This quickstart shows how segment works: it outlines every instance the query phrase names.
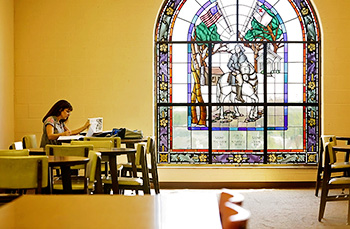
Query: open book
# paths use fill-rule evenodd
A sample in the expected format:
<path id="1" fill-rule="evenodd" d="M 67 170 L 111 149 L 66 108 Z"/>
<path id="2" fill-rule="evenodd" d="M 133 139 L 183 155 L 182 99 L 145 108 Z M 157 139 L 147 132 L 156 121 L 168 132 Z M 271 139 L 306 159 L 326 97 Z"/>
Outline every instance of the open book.
<path id="1" fill-rule="evenodd" d="M 101 117 L 97 117 L 99 118 L 89 118 L 90 124 L 90 125 L 89 129 L 86 135 L 87 137 L 91 137 L 93 134 L 102 132 L 103 130 L 103 118 Z"/>
<path id="2" fill-rule="evenodd" d="M 67 141 L 74 140 L 78 140 L 84 137 L 84 135 L 72 135 L 68 136 L 58 136 L 60 137 L 56 140 L 61 141 Z"/>

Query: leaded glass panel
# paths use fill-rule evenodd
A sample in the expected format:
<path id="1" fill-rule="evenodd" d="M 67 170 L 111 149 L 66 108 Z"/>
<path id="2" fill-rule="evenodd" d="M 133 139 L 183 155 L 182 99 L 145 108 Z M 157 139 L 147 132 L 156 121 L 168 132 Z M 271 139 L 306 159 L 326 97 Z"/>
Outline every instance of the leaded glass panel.
<path id="1" fill-rule="evenodd" d="M 157 124 L 159 163 L 187 164 L 191 163 L 200 164 L 315 164 L 317 160 L 318 138 L 320 126 L 319 119 L 319 65 L 320 35 L 317 18 L 309 0 L 167 0 L 161 9 L 156 27 L 155 41 Z"/>

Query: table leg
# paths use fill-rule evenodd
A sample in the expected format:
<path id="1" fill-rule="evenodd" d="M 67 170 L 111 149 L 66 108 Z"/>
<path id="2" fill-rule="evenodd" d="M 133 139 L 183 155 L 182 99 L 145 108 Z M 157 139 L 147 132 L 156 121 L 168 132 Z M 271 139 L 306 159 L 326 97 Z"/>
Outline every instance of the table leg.
<path id="1" fill-rule="evenodd" d="M 131 153 L 133 154 L 130 154 L 130 157 L 132 165 L 133 177 L 136 178 L 137 176 L 137 169 L 136 164 L 135 153 Z"/>
<path id="2" fill-rule="evenodd" d="M 64 193 L 69 194 L 73 193 L 72 192 L 71 175 L 71 171 L 70 166 L 61 166 L 62 183 L 63 187 Z"/>
<path id="3" fill-rule="evenodd" d="M 134 149 L 135 147 L 134 143 L 125 143 L 126 147 L 126 148 L 130 148 Z M 129 154 L 127 154 L 127 158 L 129 163 L 133 162 L 132 161 L 131 155 Z"/>
<path id="4" fill-rule="evenodd" d="M 116 155 L 109 155 L 109 159 L 111 174 L 112 182 L 112 186 L 113 194 L 119 194 L 118 175 L 117 177 L 117 160 Z"/>
<path id="5" fill-rule="evenodd" d="M 96 181 L 95 193 L 97 194 L 101 194 L 103 193 L 102 188 L 101 171 L 101 161 L 102 160 L 98 159 L 96 167 L 96 171 L 95 178 L 97 182 Z"/>
<path id="6" fill-rule="evenodd" d="M 349 153 L 347 150 L 345 157 L 345 161 L 348 162 L 349 162 Z M 350 145 L 350 139 L 347 141 L 347 145 Z"/>
<path id="7" fill-rule="evenodd" d="M 42 193 L 47 194 L 52 194 L 53 177 L 53 171 L 51 167 L 49 167 L 48 170 L 48 186 L 42 190 Z"/>
<path id="8" fill-rule="evenodd" d="M 350 152 L 348 150 L 345 155 L 345 162 L 349 162 L 349 156 Z M 345 176 L 349 177 L 350 175 L 349 171 L 345 171 L 344 173 L 344 177 Z"/>

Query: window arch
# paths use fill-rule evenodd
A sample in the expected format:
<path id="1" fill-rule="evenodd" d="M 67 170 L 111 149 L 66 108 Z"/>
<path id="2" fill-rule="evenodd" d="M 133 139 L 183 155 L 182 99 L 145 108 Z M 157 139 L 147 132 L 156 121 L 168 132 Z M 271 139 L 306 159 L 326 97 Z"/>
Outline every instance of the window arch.
<path id="1" fill-rule="evenodd" d="M 159 163 L 182 164 L 194 163 L 200 164 L 317 164 L 318 137 L 320 130 L 320 97 L 319 93 L 320 75 L 320 31 L 316 14 L 309 0 L 167 0 L 160 11 L 155 32 L 155 47 L 157 131 L 159 159 Z"/>

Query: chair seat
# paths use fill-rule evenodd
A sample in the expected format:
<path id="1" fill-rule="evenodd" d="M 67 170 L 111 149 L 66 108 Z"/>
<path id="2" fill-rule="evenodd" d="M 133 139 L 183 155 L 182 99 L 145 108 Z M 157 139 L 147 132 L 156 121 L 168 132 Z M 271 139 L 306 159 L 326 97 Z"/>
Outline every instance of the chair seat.
<path id="1" fill-rule="evenodd" d="M 132 164 L 130 163 L 126 163 L 128 164 L 122 164 L 123 168 L 128 169 L 132 169 Z M 140 170 L 142 169 L 141 165 L 136 165 L 136 167 L 139 171 Z M 150 171 L 152 169 L 151 166 L 151 165 L 149 165 L 147 166 Z"/>
<path id="2" fill-rule="evenodd" d="M 332 178 L 329 182 L 329 184 L 335 184 L 333 185 L 339 184 L 343 185 L 344 183 L 345 185 L 348 184 L 350 185 L 350 177 L 338 177 L 336 178 Z"/>
<path id="3" fill-rule="evenodd" d="M 119 177 L 118 180 L 118 184 L 121 185 L 131 185 L 142 186 L 143 184 L 143 180 L 140 178 L 135 178 L 123 177 Z"/>
<path id="4" fill-rule="evenodd" d="M 72 177 L 72 190 L 84 190 L 84 182 L 85 178 L 83 177 Z M 61 179 L 54 181 L 53 188 L 55 190 L 63 190 L 63 186 L 62 181 Z M 88 184 L 88 188 L 89 190 L 93 190 L 94 188 L 94 181 L 90 181 Z"/>
<path id="5" fill-rule="evenodd" d="M 123 169 L 123 166 L 125 165 L 121 164 L 117 164 L 117 169 L 118 171 Z M 101 166 L 101 172 L 105 172 L 105 167 L 103 166 Z"/>
<path id="6" fill-rule="evenodd" d="M 143 180 L 140 178 L 123 177 L 118 177 L 118 183 L 119 185 L 132 186 L 138 186 L 143 185 Z M 112 184 L 112 183 L 111 179 L 103 179 L 103 183 L 106 184 Z"/>
<path id="7" fill-rule="evenodd" d="M 332 169 L 344 169 L 349 168 L 350 170 L 350 163 L 348 162 L 335 162 L 337 163 L 333 163 L 331 166 Z"/>

